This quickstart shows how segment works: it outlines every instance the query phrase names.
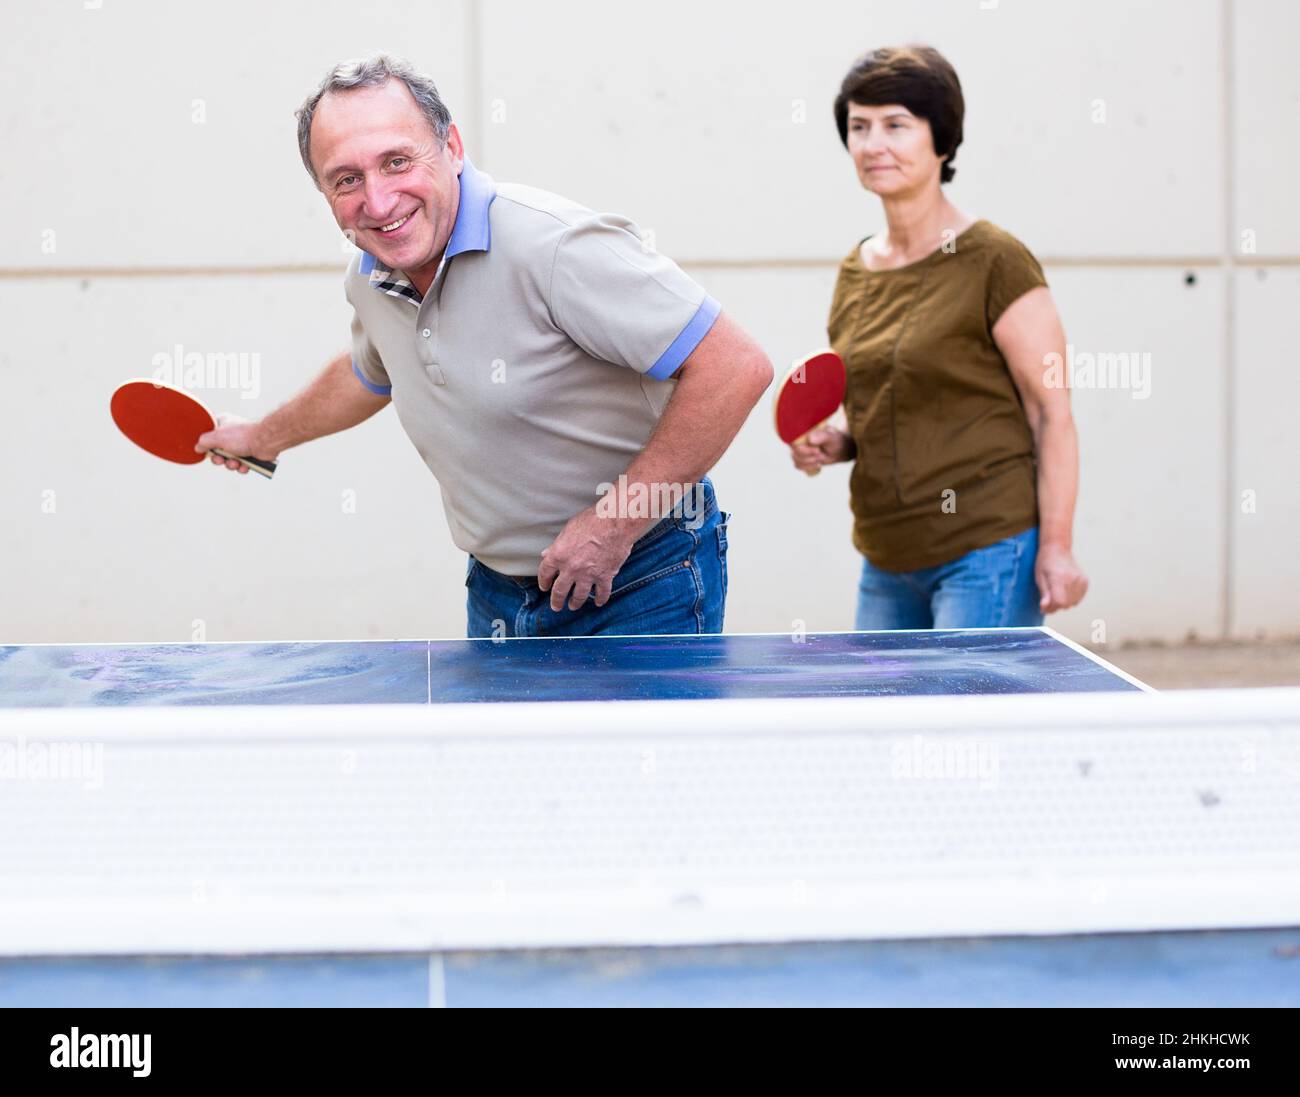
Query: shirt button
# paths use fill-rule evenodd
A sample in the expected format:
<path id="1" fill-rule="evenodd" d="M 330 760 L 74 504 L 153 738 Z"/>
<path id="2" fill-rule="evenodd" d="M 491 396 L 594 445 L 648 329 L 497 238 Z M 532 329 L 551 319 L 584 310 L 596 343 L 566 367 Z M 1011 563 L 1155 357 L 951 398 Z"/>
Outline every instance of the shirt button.
<path id="1" fill-rule="evenodd" d="M 421 334 L 425 338 L 429 338 L 431 335 L 431 330 L 428 328 L 424 328 Z"/>

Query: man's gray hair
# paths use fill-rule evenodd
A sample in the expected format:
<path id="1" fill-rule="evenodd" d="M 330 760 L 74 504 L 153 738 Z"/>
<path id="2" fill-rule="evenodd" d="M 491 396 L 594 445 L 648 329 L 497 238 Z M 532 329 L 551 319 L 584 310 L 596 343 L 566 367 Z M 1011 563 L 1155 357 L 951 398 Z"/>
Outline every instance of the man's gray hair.
<path id="1" fill-rule="evenodd" d="M 310 159 L 310 129 L 319 102 L 326 94 L 382 85 L 391 79 L 399 79 L 406 85 L 441 145 L 445 145 L 451 121 L 450 112 L 441 98 L 433 80 L 419 72 L 404 59 L 381 53 L 357 60 L 344 61 L 335 65 L 295 114 L 298 120 L 298 140 L 301 158 L 313 181 L 320 186 Z"/>

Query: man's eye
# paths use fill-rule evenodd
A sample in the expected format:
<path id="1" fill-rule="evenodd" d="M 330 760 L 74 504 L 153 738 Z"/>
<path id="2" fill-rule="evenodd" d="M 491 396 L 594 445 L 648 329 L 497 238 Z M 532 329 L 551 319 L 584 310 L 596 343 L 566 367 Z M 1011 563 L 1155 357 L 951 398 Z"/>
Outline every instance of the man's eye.
<path id="1" fill-rule="evenodd" d="M 338 186 L 341 188 L 349 187 L 355 183 L 357 177 L 353 175 L 341 178 L 338 182 Z"/>
<path id="2" fill-rule="evenodd" d="M 398 168 L 407 163 L 407 158 L 401 157 L 395 157 L 390 162 L 390 166 Z"/>

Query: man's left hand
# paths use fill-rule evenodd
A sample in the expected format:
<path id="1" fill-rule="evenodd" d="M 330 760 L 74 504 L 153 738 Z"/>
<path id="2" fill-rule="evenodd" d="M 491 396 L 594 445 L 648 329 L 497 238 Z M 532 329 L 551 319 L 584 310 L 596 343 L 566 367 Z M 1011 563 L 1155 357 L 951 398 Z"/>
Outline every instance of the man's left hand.
<path id="1" fill-rule="evenodd" d="M 542 552 L 538 580 L 541 589 L 550 591 L 550 606 L 553 611 L 559 612 L 567 602 L 569 609 L 576 611 L 583 606 L 594 589 L 596 606 L 603 606 L 610 598 L 614 577 L 630 553 L 634 539 L 624 524 L 613 518 L 597 516 L 594 505 L 570 519 L 556 539 Z"/>

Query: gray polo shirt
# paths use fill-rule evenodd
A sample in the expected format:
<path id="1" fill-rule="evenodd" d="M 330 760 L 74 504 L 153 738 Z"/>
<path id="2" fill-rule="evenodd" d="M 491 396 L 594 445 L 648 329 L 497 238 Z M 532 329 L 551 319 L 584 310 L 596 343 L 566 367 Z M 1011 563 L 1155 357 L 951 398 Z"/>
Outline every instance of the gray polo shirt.
<path id="1" fill-rule="evenodd" d="M 457 218 L 437 277 L 423 299 L 401 272 L 388 269 L 367 253 L 357 254 L 344 280 L 352 315 L 353 368 L 358 380 L 373 392 L 390 395 L 403 427 L 438 482 L 453 541 L 492 569 L 512 575 L 536 575 L 542 553 L 572 517 L 591 505 L 644 448 L 676 384 L 670 378 L 709 330 L 721 307 L 671 261 L 645 245 L 634 223 L 527 186 L 496 183 L 464 160 Z"/>

